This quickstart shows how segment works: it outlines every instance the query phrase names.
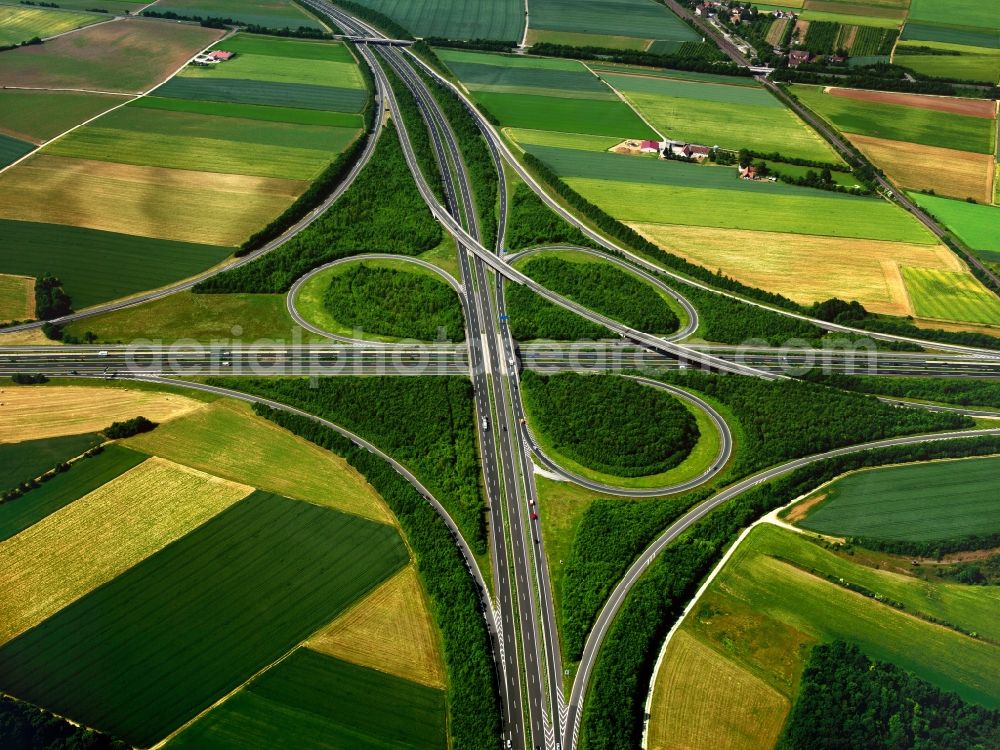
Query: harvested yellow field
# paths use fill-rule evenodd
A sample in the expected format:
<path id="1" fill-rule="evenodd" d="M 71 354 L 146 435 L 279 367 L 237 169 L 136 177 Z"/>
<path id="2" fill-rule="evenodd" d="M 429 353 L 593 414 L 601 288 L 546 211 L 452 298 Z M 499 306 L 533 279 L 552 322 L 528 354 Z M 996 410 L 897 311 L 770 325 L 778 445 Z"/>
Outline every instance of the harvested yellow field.
<path id="1" fill-rule="evenodd" d="M 107 427 L 113 422 L 144 416 L 155 422 L 161 423 L 204 407 L 205 403 L 179 395 L 134 389 L 75 386 L 11 386 L 3 389 L 0 410 L 0 443 L 6 443 L 99 431 Z"/>
<path id="2" fill-rule="evenodd" d="M 433 687 L 444 688 L 446 681 L 438 634 L 431 618 L 415 568 L 411 564 L 336 620 L 325 630 L 307 642 L 306 646 L 323 653 Z"/>
<path id="3" fill-rule="evenodd" d="M 673 636 L 656 678 L 648 726 L 648 749 L 655 750 L 749 750 L 774 747 L 790 707 L 787 699 L 763 681 L 735 664 L 681 628 Z"/>
<path id="4" fill-rule="evenodd" d="M 126 234 L 224 246 L 238 246 L 253 232 L 280 214 L 309 184 L 302 181 L 119 164 L 41 154 L 27 160 L 0 176 L 0 218 L 77 226 Z"/>
<path id="5" fill-rule="evenodd" d="M 896 315 L 912 315 L 913 308 L 899 269 L 900 265 L 957 272 L 968 273 L 958 258 L 944 246 L 815 236 L 676 225 L 630 224 L 640 234 L 667 250 L 714 271 L 718 270 L 744 283 L 784 295 L 804 305 L 834 297 L 858 301 L 871 311 Z"/>
<path id="6" fill-rule="evenodd" d="M 51 346 L 55 347 L 61 345 L 61 342 L 50 339 L 43 334 L 40 329 L 31 329 L 27 330 L 8 333 L 0 333 L 0 346 Z"/>
<path id="7" fill-rule="evenodd" d="M 25 320 L 33 318 L 35 313 L 34 294 L 34 279 L 30 277 L 4 274 L 0 274 L 0 322 L 9 322 L 15 320 Z"/>
<path id="8" fill-rule="evenodd" d="M 990 203 L 992 199 L 995 163 L 992 154 L 981 154 L 852 134 L 847 134 L 850 140 L 877 166 L 884 170 L 891 179 L 903 187 L 916 190 L 933 189 L 937 194 L 962 199 L 970 197 L 982 203 Z"/>
<path id="9" fill-rule="evenodd" d="M 200 525 L 252 492 L 254 488 L 231 482 L 153 457 L 0 544 L 0 644 L 32 627 Z"/>
<path id="10" fill-rule="evenodd" d="M 379 495 L 356 470 L 342 458 L 290 433 L 272 422 L 253 414 L 249 405 L 231 400 L 220 400 L 150 432 L 122 441 L 126 446 L 290 498 L 308 501 L 384 523 L 393 523 L 393 518 Z"/>

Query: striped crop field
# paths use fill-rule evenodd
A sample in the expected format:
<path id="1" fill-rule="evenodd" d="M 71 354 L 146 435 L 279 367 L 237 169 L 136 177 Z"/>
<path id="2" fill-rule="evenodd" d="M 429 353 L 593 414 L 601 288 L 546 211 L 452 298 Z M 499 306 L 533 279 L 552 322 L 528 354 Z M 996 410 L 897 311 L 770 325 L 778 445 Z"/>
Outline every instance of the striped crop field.
<path id="1" fill-rule="evenodd" d="M 489 92 L 476 92 L 475 100 L 492 114 L 506 127 L 553 131 L 617 137 L 621 139 L 653 139 L 658 135 L 636 115 L 626 104 L 595 100 L 521 94 L 512 94 Z"/>
<path id="2" fill-rule="evenodd" d="M 12 45 L 27 41 L 35 37 L 48 38 L 107 19 L 106 15 L 57 10 L 0 5 L 0 45 Z"/>
<path id="3" fill-rule="evenodd" d="M 529 41 L 546 41 L 588 46 L 634 49 L 638 46 L 629 42 L 623 43 L 620 39 L 645 41 L 644 48 L 655 42 L 666 42 L 678 46 L 683 42 L 700 41 L 700 37 L 678 17 L 661 5 L 640 0 L 535 0 L 530 7 Z M 559 34 L 572 34 L 572 39 L 560 38 Z"/>
<path id="4" fill-rule="evenodd" d="M 74 501 L 96 490 L 146 460 L 149 456 L 112 443 L 96 455 L 73 463 L 69 471 L 61 473 L 16 499 L 0 504 L 0 541 L 7 540 Z"/>
<path id="5" fill-rule="evenodd" d="M 363 90 L 341 87 L 254 81 L 248 79 L 183 77 L 179 76 L 172 79 L 155 91 L 155 95 L 162 97 L 227 102 L 349 112 L 361 112 L 368 97 Z"/>
<path id="6" fill-rule="evenodd" d="M 407 550 L 394 527 L 257 491 L 125 571 L 0 648 L 0 690 L 117 736 L 134 745 L 148 748 L 278 659 L 407 562 Z M 385 724 L 388 713 L 354 710 L 346 715 Z M 330 683 L 322 683 L 322 699 L 358 693 L 325 690 Z M 31 528 L 43 526 L 87 498 L 82 499 Z M 437 709 L 437 721 L 443 721 L 444 711 Z"/>
<path id="7" fill-rule="evenodd" d="M 842 536 L 856 536 L 896 540 L 920 541 L 953 539 L 972 534 L 987 534 L 1000 531 L 1000 507 L 996 502 L 996 478 L 1000 469 L 1000 457 L 924 463 L 862 471 L 843 477 L 825 489 L 826 499 L 810 510 L 800 525 L 811 530 Z"/>
<path id="8" fill-rule="evenodd" d="M 7 135 L 0 133 L 0 167 L 4 167 L 15 162 L 28 154 L 36 148 L 35 144 L 30 142 L 11 137 Z"/>
<path id="9" fill-rule="evenodd" d="M 94 589 L 110 581 L 166 545 L 200 526 L 213 516 L 252 492 L 252 487 L 233 483 L 157 458 L 151 458 L 0 544 L 0 565 L 3 596 L 0 606 L 0 643 L 4 643 L 38 624 Z"/>
<path id="10" fill-rule="evenodd" d="M 94 117 L 106 110 L 125 101 L 125 97 L 66 91 L 37 91 L 10 89 L 0 89 L 0 132 L 9 136 L 34 143 L 42 143 L 78 124 Z"/>
<path id="11" fill-rule="evenodd" d="M 142 108 L 163 111 L 180 112 L 248 120 L 303 125 L 319 125 L 344 128 L 360 128 L 363 124 L 363 117 L 359 114 L 275 106 L 177 99 L 147 96 L 129 103 L 129 109 Z M 218 122 L 220 126 L 225 127 L 225 123 Z"/>
<path id="12" fill-rule="evenodd" d="M 662 134 L 671 139 L 733 149 L 746 148 L 766 153 L 779 152 L 788 156 L 838 164 L 841 160 L 823 139 L 767 91 L 759 87 L 735 86 L 630 75 L 603 74 L 603 79 L 624 95 L 641 114 Z"/>
<path id="13" fill-rule="evenodd" d="M 391 522 L 391 517 L 378 495 L 356 471 L 341 458 L 285 431 L 270 421 L 254 415 L 248 406 L 240 402 L 221 400 L 159 426 L 156 430 L 129 438 L 125 445 L 228 479 L 292 498 L 304 500 L 385 523 Z M 294 472 L 275 471 L 275 465 L 296 467 Z"/>
<path id="14" fill-rule="evenodd" d="M 927 41 L 899 42 L 894 50 L 893 63 L 908 67 L 924 75 L 950 78 L 995 84 L 1000 80 L 1000 50 L 987 48 Z"/>
<path id="15" fill-rule="evenodd" d="M 218 78 L 235 79 L 294 84 L 315 84 L 319 81 L 337 81 L 338 87 L 363 90 L 364 84 L 354 59 L 306 59 L 299 57 L 286 57 L 275 54 L 239 53 L 232 60 L 212 67 L 188 67 L 181 73 L 181 77 L 211 80 Z M 226 46 L 224 41 L 221 46 Z"/>
<path id="16" fill-rule="evenodd" d="M 1000 327 L 1000 298 L 984 286 L 973 276 L 969 274 L 919 268 L 911 268 L 905 266 L 900 269 L 917 316 L 939 320 L 978 323 Z"/>
<path id="17" fill-rule="evenodd" d="M 204 407 L 204 403 L 182 395 L 124 387 L 118 388 L 96 388 L 84 386 L 58 386 L 50 385 L 44 388 L 29 386 L 15 386 L 4 388 L 5 418 L 0 428 L 0 442 L 18 442 L 24 440 L 94 432 L 107 427 L 114 421 L 124 421 L 140 414 L 159 423 L 187 414 Z"/>
<path id="18" fill-rule="evenodd" d="M 1000 234 L 997 230 L 1000 225 L 1000 207 L 975 204 L 919 193 L 911 193 L 910 197 L 944 224 L 972 249 L 984 253 L 984 257 L 994 260 L 1000 260 Z"/>
<path id="19" fill-rule="evenodd" d="M 383 13 L 398 23 L 412 34 L 421 37 L 441 37 L 459 40 L 486 39 L 519 42 L 524 30 L 524 4 L 519 0 L 359 0 L 359 4 Z"/>
<path id="20" fill-rule="evenodd" d="M 170 750 L 240 750 L 247 747 L 291 747 L 315 750 L 332 747 L 351 748 L 398 748 L 405 750 L 447 747 L 446 702 L 443 691 L 303 648 L 296 651 L 286 660 L 263 674 L 222 704 L 207 713 L 167 745 Z"/>

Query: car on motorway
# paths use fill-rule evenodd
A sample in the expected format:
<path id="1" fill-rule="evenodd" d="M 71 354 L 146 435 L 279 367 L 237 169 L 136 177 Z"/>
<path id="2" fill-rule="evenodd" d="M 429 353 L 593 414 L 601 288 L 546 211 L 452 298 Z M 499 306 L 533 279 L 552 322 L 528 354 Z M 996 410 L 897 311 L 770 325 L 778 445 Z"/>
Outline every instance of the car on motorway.
<path id="1" fill-rule="evenodd" d="M 531 517 L 532 520 L 537 520 L 538 518 L 538 514 L 534 512 L 532 512 L 530 517 Z"/>
<path id="2" fill-rule="evenodd" d="M 97 352 L 97 356 L 100 357 L 105 357 L 109 356 L 109 352 L 106 350 L 102 350 Z"/>
<path id="3" fill-rule="evenodd" d="M 482 417 L 481 420 L 481 426 L 484 431 L 487 431 L 489 428 L 489 421 L 486 417 Z"/>

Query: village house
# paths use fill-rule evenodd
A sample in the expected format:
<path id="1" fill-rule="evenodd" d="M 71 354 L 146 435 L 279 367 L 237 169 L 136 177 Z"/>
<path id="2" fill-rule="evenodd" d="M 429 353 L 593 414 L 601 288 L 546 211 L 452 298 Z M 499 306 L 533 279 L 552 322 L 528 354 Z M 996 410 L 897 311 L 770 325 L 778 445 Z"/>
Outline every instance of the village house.
<path id="1" fill-rule="evenodd" d="M 229 60 L 236 56 L 234 52 L 219 50 L 199 53 L 193 60 L 193 64 L 202 66 L 209 65 L 215 65 Z"/>
<path id="2" fill-rule="evenodd" d="M 669 140 L 666 140 L 659 144 L 659 150 L 664 156 L 671 155 L 677 157 L 697 160 L 702 161 L 708 158 L 712 152 L 712 148 L 701 145 Z"/>
<path id="3" fill-rule="evenodd" d="M 809 62 L 811 56 L 808 50 L 794 50 L 789 53 L 788 63 L 790 67 L 796 67 L 803 63 Z"/>
<path id="4" fill-rule="evenodd" d="M 659 153 L 661 148 L 660 142 L 651 140 L 643 140 L 640 145 L 640 151 L 643 153 Z"/>

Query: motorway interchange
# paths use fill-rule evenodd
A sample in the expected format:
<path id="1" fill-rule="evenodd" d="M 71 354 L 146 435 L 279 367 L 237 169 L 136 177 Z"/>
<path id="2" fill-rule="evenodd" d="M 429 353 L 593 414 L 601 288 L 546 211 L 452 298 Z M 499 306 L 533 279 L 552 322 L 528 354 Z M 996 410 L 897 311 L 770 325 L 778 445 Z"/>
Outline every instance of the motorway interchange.
<path id="1" fill-rule="evenodd" d="M 61 376 L 138 378 L 202 389 L 287 410 L 288 406 L 174 377 L 225 374 L 332 376 L 341 375 L 468 375 L 474 383 L 481 461 L 491 529 L 492 597 L 474 557 L 442 506 L 406 468 L 360 438 L 330 423 L 324 423 L 383 457 L 411 482 L 448 522 L 471 571 L 480 584 L 494 647 L 498 685 L 503 711 L 503 744 L 508 747 L 574 748 L 591 671 L 605 635 L 622 601 L 645 567 L 667 544 L 716 506 L 765 481 L 822 458 L 887 445 L 966 437 L 970 432 L 903 438 L 847 448 L 777 466 L 719 492 L 674 523 L 635 562 L 609 599 L 590 634 L 569 695 L 563 694 L 564 672 L 544 546 L 537 513 L 536 464 L 593 490 L 637 497 L 683 492 L 705 483 L 721 471 L 733 451 L 727 422 L 709 404 L 679 389 L 636 376 L 643 384 L 666 389 L 707 413 L 721 434 L 720 451 L 703 474 L 681 485 L 628 492 L 596 483 L 565 470 L 541 449 L 527 424 L 520 389 L 520 369 L 633 372 L 691 367 L 768 379 L 785 378 L 815 366 L 839 373 L 965 377 L 1000 376 L 1000 355 L 968 347 L 932 344 L 933 352 L 815 350 L 803 348 L 692 346 L 681 342 L 698 327 L 697 310 L 663 280 L 706 287 L 658 268 L 597 234 L 559 204 L 521 165 L 500 136 L 457 86 L 443 79 L 401 45 L 391 44 L 375 29 L 323 0 L 304 0 L 316 11 L 329 16 L 355 43 L 376 81 L 377 132 L 387 111 L 393 114 L 409 167 L 429 208 L 458 244 L 460 279 L 447 278 L 460 297 L 466 321 L 465 344 L 383 344 L 329 335 L 302 320 L 293 306 L 295 290 L 320 268 L 299 280 L 288 296 L 290 314 L 303 326 L 330 339 L 329 344 L 165 346 L 139 343 L 124 346 L 0 347 L 0 373 L 37 372 Z M 628 268 L 673 296 L 688 314 L 688 326 L 666 339 L 629 328 L 542 287 L 510 264 L 517 256 L 503 255 L 507 201 L 504 169 L 514 170 L 548 206 L 605 249 L 574 248 Z M 492 153 L 500 188 L 500 231 L 494 248 L 482 245 L 473 193 L 455 133 L 423 76 L 428 76 L 460 97 L 477 123 Z M 508 330 L 503 284 L 522 284 L 556 304 L 609 329 L 609 341 L 518 345 Z M 386 71 L 400 78 L 428 127 L 445 190 L 445 205 L 440 205 L 420 169 L 401 115 Z M 275 248 L 304 228 L 344 192 L 367 162 L 379 137 L 376 131 L 357 164 L 325 204 L 278 239 L 227 267 L 247 263 Z M 201 277 L 126 301 L 108 304 L 56 322 L 64 322 L 148 301 L 193 286 Z M 864 337 L 872 334 L 813 320 L 824 328 Z M 879 334 L 874 337 L 893 341 L 901 338 Z M 999 428 L 970 434 L 1000 433 Z"/>

